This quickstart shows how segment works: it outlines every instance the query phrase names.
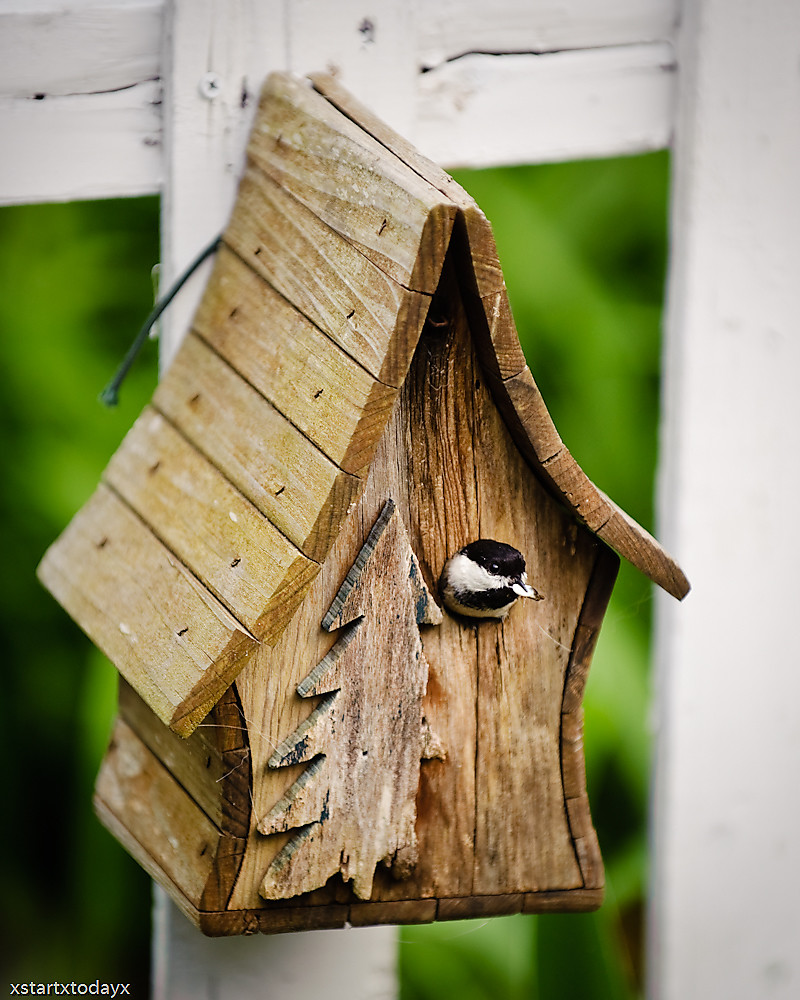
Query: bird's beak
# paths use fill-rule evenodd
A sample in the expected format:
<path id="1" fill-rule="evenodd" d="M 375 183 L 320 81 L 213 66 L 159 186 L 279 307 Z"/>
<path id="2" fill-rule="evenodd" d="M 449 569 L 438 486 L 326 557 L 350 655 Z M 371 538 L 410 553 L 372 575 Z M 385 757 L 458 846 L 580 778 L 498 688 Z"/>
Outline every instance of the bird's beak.
<path id="1" fill-rule="evenodd" d="M 512 584 L 511 589 L 520 596 L 530 598 L 536 601 L 542 600 L 544 596 L 526 582 L 516 582 Z"/>

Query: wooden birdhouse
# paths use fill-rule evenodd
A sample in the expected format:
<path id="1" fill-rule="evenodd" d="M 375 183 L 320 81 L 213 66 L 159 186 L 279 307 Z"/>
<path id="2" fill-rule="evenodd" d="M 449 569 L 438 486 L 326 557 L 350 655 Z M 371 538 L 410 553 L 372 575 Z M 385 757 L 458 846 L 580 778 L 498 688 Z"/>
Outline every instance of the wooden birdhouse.
<path id="1" fill-rule="evenodd" d="M 263 92 L 238 198 L 193 326 L 149 405 L 114 455 L 97 490 L 41 562 L 41 580 L 120 670 L 119 714 L 95 790 L 98 816 L 205 934 L 216 935 L 597 907 L 603 896 L 603 868 L 585 791 L 581 703 L 589 664 L 621 555 L 678 599 L 689 589 L 683 573 L 658 544 L 587 479 L 559 438 L 520 349 L 489 223 L 465 191 L 324 76 L 306 82 L 275 74 Z M 446 559 L 476 539 L 498 539 L 520 551 L 540 601 L 517 601 L 505 618 L 465 618 L 444 609 L 438 581 Z"/>

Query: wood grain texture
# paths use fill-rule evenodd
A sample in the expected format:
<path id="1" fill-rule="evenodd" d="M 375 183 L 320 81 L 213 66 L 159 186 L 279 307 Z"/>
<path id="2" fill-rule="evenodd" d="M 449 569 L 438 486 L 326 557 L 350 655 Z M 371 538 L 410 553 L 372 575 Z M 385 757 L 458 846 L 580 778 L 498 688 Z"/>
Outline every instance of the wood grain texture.
<path id="1" fill-rule="evenodd" d="M 674 57 L 659 44 L 637 44 L 669 39 L 677 19 L 676 0 L 624 0 L 600 7 L 585 0 L 543 5 L 507 0 L 487 18 L 485 7 L 473 0 L 442 0 L 410 10 L 390 4 L 370 13 L 381 27 L 367 42 L 358 29 L 362 12 L 345 13 L 317 0 L 283 8 L 280 4 L 184 10 L 159 1 L 114 3 L 92 0 L 69 6 L 19 1 L 0 9 L 0 36 L 7 39 L 0 71 L 0 123 L 16 154 L 0 163 L 0 198 L 3 202 L 112 197 L 167 191 L 174 224 L 166 227 L 167 269 L 172 276 L 227 218 L 253 112 L 253 99 L 268 67 L 282 66 L 301 72 L 334 65 L 342 81 L 402 130 L 446 163 L 472 166 L 619 154 L 669 144 L 673 115 Z M 221 84 L 213 102 L 201 95 L 198 82 L 211 65 Z M 181 333 L 193 308 L 179 300 Z M 569 61 L 552 57 L 577 48 Z M 493 53 L 475 60 L 464 53 Z"/>
<path id="2" fill-rule="evenodd" d="M 240 184 L 236 207 L 224 235 L 225 241 L 243 260 L 375 378 L 394 388 L 402 384 L 410 359 L 406 329 L 399 330 L 403 337 L 394 338 L 399 312 L 418 330 L 422 327 L 430 296 L 403 288 L 272 180 L 273 179 L 250 163 Z"/>
<path id="3" fill-rule="evenodd" d="M 579 912 L 595 911 L 603 904 L 603 889 L 579 889 L 564 891 L 506 894 L 494 896 L 477 896 L 383 902 L 354 902 L 347 904 L 301 905 L 221 912 L 199 912 L 184 902 L 186 914 L 207 936 L 251 935 L 257 933 L 274 934 L 346 926 L 360 927 L 384 924 L 417 924 L 443 920 L 483 919 L 487 917 L 520 913 Z"/>
<path id="4" fill-rule="evenodd" d="M 343 517 L 362 487 L 358 479 L 342 471 L 290 421 L 197 336 L 189 334 L 155 393 L 153 402 L 194 446 L 295 546 L 316 563 L 324 557 L 332 541 L 331 530 Z"/>
<path id="5" fill-rule="evenodd" d="M 182 739 L 163 725 L 125 680 L 120 681 L 120 715 L 98 783 L 97 798 L 99 818 L 115 833 L 124 825 L 126 846 L 134 855 L 147 854 L 147 869 L 166 868 L 163 875 L 170 885 L 199 911 L 225 911 L 241 864 L 249 828 L 252 777 L 247 729 L 235 687 L 231 686 L 213 708 L 206 720 L 189 738 Z M 182 867 L 161 863 L 179 849 L 173 841 L 190 843 L 196 835 L 197 814 L 182 795 L 180 808 L 174 810 L 169 827 L 158 823 L 145 832 L 143 816 L 152 805 L 145 797 L 151 786 L 165 789 L 163 807 L 168 808 L 171 789 L 165 775 L 169 775 L 213 824 L 213 828 L 200 824 L 206 838 L 202 850 L 196 857 L 188 850 Z M 133 759 L 145 761 L 141 783 L 132 783 Z M 163 774 L 145 752 L 143 746 L 163 766 Z M 205 879 L 203 887 L 198 900 L 198 886 Z M 198 913 L 190 914 L 196 923 Z"/>
<path id="6" fill-rule="evenodd" d="M 246 723 L 236 688 L 233 684 L 213 709 L 207 723 L 210 738 L 216 739 L 224 771 L 218 782 L 221 801 L 221 835 L 218 842 L 213 866 L 204 887 L 199 908 L 205 911 L 220 911 L 227 907 L 241 867 L 251 820 L 252 776 L 250 747 Z"/>
<path id="7" fill-rule="evenodd" d="M 132 507 L 162 541 L 203 584 L 240 619 L 256 639 L 270 641 L 286 616 L 290 617 L 319 566 L 307 558 L 181 434 L 156 411 L 147 406 L 104 471 L 104 480 Z M 281 607 L 276 609 L 275 594 L 281 594 Z"/>
<path id="8" fill-rule="evenodd" d="M 116 834 L 122 826 L 125 832 L 123 844 L 157 881 L 171 893 L 178 887 L 181 895 L 196 909 L 199 905 L 205 884 L 211 872 L 220 831 L 182 788 L 163 765 L 122 720 L 118 718 L 113 731 L 109 748 L 96 782 L 95 805 L 104 824 L 112 823 Z"/>
<path id="9" fill-rule="evenodd" d="M 111 750 L 97 802 L 109 822 L 210 934 L 339 925 L 353 913 L 361 920 L 453 918 L 548 907 L 590 908 L 601 898 L 603 872 L 586 796 L 580 706 L 588 667 L 616 567 L 606 540 L 677 597 L 689 584 L 659 545 L 588 481 L 560 439 L 520 350 L 490 225 L 466 193 L 328 80 L 316 79 L 318 93 L 285 78 L 271 80 L 235 210 L 193 331 L 155 397 L 110 463 L 104 484 L 47 557 L 41 573 L 68 601 L 161 720 L 186 737 L 209 711 L 218 746 L 206 780 L 198 772 L 199 737 L 181 752 L 131 700 L 127 711 L 142 740 L 119 723 L 124 755 Z M 507 619 L 471 625 L 448 616 L 420 639 L 415 615 L 449 555 L 479 536 L 509 542 L 522 551 L 542 602 L 515 607 Z M 200 814 L 214 843 L 180 868 L 141 818 L 142 789 L 122 786 L 141 771 L 170 797 L 163 760 L 182 796 L 174 821 L 179 827 Z M 396 506 L 366 558 L 357 559 L 389 496 Z M 377 725 L 387 701 L 400 705 L 394 729 Z M 218 800 L 209 783 L 221 766 Z"/>
<path id="10" fill-rule="evenodd" d="M 405 287 L 431 295 L 436 289 L 455 214 L 455 206 L 394 157 L 387 157 L 381 144 L 311 88 L 310 83 L 281 74 L 271 74 L 262 93 L 258 123 L 248 144 L 248 157 L 332 229 L 344 237 L 381 270 Z M 430 255 L 422 248 L 427 265 L 422 271 L 418 265 L 426 222 L 434 211 L 442 228 L 432 237 L 425 238 L 437 253 Z"/>
<path id="11" fill-rule="evenodd" d="M 566 673 L 562 705 L 560 742 L 561 760 L 561 774 L 570 830 L 574 841 L 584 890 L 602 890 L 605 880 L 603 863 L 596 833 L 592 823 L 586 784 L 585 760 L 583 742 L 583 713 L 582 704 L 589 668 L 602 623 L 618 572 L 619 559 L 613 551 L 600 544 L 579 616 Z"/>
<path id="12" fill-rule="evenodd" d="M 39 567 L 40 579 L 104 652 L 164 723 L 185 736 L 190 734 L 227 687 L 257 644 L 252 635 L 202 586 L 140 520 L 107 486 L 101 485 L 50 549 Z"/>
<path id="13" fill-rule="evenodd" d="M 259 890 L 266 899 L 292 897 L 323 885 L 338 871 L 360 899 L 370 898 L 376 865 L 381 860 L 397 878 L 407 877 L 416 865 L 416 801 L 422 757 L 431 756 L 428 746 L 433 743 L 421 707 L 428 680 L 428 665 L 421 646 L 420 624 L 440 624 L 442 615 L 425 585 L 394 503 L 387 501 L 321 625 L 328 631 L 344 630 L 328 654 L 300 684 L 296 693 L 305 698 L 326 695 L 314 711 L 275 751 L 267 763 L 272 769 L 310 761 L 310 765 L 257 826 L 261 834 L 298 830 L 271 863 Z"/>
<path id="14" fill-rule="evenodd" d="M 349 907 L 348 922 L 354 927 L 384 924 L 417 924 L 430 923 L 436 919 L 438 901 L 433 899 L 405 900 L 390 902 L 370 902 L 352 903 Z"/>
<path id="15" fill-rule="evenodd" d="M 177 780 L 217 827 L 222 825 L 221 789 L 226 770 L 217 741 L 204 725 L 199 726 L 188 738 L 182 738 L 164 725 L 131 686 L 121 676 L 119 686 L 119 716 Z M 226 699 L 224 694 L 220 703 Z"/>
<path id="16" fill-rule="evenodd" d="M 547 495 L 515 446 L 489 393 L 470 341 L 469 325 L 454 270 L 446 273 L 431 312 L 449 316 L 449 352 L 467 369 L 473 398 L 470 447 L 461 460 L 461 467 L 470 469 L 476 495 L 478 522 L 476 533 L 462 538 L 460 545 L 479 537 L 493 538 L 512 544 L 525 555 L 529 580 L 544 597 L 542 601 L 515 607 L 505 622 L 487 621 L 473 629 L 477 644 L 475 836 L 473 894 L 478 895 L 573 887 L 581 884 L 561 789 L 559 730 L 564 681 L 579 610 L 596 555 L 596 541 Z"/>
<path id="17" fill-rule="evenodd" d="M 223 246 L 219 251 L 205 296 L 194 319 L 195 331 L 286 418 L 319 448 L 331 461 L 347 472 L 357 472 L 369 464 L 396 397 L 396 389 L 378 381 L 229 249 Z"/>
<path id="18" fill-rule="evenodd" d="M 255 770 L 264 776 L 254 791 L 256 812 L 264 816 L 287 789 L 287 779 L 265 767 L 273 748 L 308 715 L 292 692 L 332 646 L 331 637 L 319 626 L 383 506 L 387 493 L 395 499 L 428 587 L 432 588 L 449 548 L 459 545 L 470 524 L 477 528 L 474 496 L 465 494 L 453 464 L 452 440 L 421 432 L 417 419 L 435 420 L 441 412 L 460 414 L 456 434 L 467 448 L 472 432 L 465 414 L 472 402 L 463 384 L 437 378 L 435 397 L 425 391 L 426 380 L 413 377 L 380 444 L 361 502 L 346 523 L 298 616 L 273 651 L 262 650 L 259 659 L 239 677 L 243 703 L 259 739 L 253 742 Z M 448 753 L 445 761 L 434 759 L 425 764 L 417 800 L 419 861 L 409 882 L 398 883 L 378 870 L 372 899 L 433 897 L 453 886 L 463 895 L 471 891 L 474 820 L 475 637 L 447 616 L 439 627 L 427 631 L 424 641 L 430 672 L 424 705 L 426 717 Z M 250 908 L 263 905 L 251 888 L 283 845 L 252 836 L 232 905 Z M 443 488 L 450 491 L 450 516 L 445 522 L 437 516 Z M 283 666 L 280 688 L 265 689 L 261 677 L 278 678 L 279 664 Z M 409 516 L 409 488 L 418 479 L 412 491 L 422 519 Z M 428 346 L 421 344 L 414 364 L 427 365 Z M 416 432 L 409 438 L 409 411 L 413 405 Z M 415 401 L 404 398 L 412 383 L 419 387 Z M 318 892 L 331 900 L 333 887 Z M 419 544 L 422 531 L 428 544 Z M 446 630 L 448 640 L 438 638 Z"/>

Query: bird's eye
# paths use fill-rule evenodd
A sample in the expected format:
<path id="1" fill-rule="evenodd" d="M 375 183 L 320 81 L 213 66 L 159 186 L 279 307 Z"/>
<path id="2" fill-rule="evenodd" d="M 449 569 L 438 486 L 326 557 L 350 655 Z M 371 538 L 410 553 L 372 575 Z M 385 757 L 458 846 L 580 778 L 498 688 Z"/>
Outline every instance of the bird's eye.
<path id="1" fill-rule="evenodd" d="M 490 566 L 490 571 L 493 572 L 497 572 L 499 569 L 499 564 L 495 562 L 492 562 Z"/>

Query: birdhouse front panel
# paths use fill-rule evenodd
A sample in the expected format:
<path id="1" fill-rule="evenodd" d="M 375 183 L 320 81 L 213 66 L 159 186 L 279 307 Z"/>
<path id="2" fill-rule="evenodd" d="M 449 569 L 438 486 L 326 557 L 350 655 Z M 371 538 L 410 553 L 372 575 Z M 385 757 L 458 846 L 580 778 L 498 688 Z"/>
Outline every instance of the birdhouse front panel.
<path id="1" fill-rule="evenodd" d="M 304 82 L 276 74 L 265 88 L 236 205 L 200 308 L 172 366 L 106 471 L 98 491 L 44 558 L 40 577 L 121 670 L 120 713 L 96 789 L 97 813 L 206 934 L 225 934 L 596 907 L 602 899 L 603 872 L 585 788 L 581 705 L 589 663 L 617 571 L 618 551 L 677 597 L 688 588 L 682 572 L 658 544 L 589 482 L 557 435 L 519 347 L 489 224 L 463 190 L 325 77 Z"/>

